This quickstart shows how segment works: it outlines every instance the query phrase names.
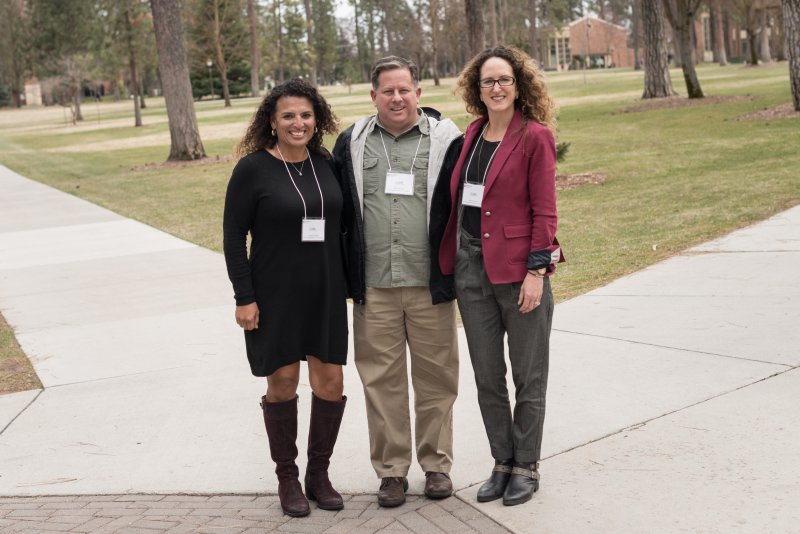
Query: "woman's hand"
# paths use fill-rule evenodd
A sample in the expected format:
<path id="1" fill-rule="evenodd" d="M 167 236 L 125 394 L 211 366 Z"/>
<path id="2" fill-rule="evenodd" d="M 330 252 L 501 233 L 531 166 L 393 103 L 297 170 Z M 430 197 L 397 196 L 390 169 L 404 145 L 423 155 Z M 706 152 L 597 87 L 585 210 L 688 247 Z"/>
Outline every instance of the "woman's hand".
<path id="1" fill-rule="evenodd" d="M 540 305 L 541 300 L 543 293 L 543 282 L 544 278 L 540 276 L 535 276 L 531 274 L 527 274 L 521 286 L 518 300 L 519 310 L 523 314 L 531 311 Z"/>
<path id="2" fill-rule="evenodd" d="M 249 304 L 240 306 L 236 306 L 235 316 L 237 324 L 245 330 L 250 330 L 257 329 L 259 324 L 259 309 L 256 303 L 254 302 Z"/>

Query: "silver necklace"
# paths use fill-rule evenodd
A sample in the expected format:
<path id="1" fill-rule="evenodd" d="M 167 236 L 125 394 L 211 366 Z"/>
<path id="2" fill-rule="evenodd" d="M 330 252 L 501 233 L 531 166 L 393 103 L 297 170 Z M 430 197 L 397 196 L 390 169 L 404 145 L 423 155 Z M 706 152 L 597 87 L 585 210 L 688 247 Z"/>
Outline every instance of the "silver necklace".
<path id="1" fill-rule="evenodd" d="M 291 162 L 286 162 L 288 163 L 293 167 L 299 176 L 303 176 L 303 172 L 302 172 L 304 167 L 305 159 L 301 162 L 301 165 L 299 169 L 297 167 L 295 163 Z"/>

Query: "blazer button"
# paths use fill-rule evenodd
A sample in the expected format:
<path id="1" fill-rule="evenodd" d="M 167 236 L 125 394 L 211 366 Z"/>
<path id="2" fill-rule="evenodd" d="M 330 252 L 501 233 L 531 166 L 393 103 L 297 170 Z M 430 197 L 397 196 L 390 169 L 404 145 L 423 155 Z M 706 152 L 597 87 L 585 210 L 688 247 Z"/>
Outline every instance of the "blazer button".
<path id="1" fill-rule="evenodd" d="M 487 239 L 491 236 L 490 235 L 488 232 L 486 234 L 485 232 L 483 237 Z"/>
<path id="2" fill-rule="evenodd" d="M 491 213 L 490 211 L 486 211 L 485 214 L 485 216 L 489 217 L 490 215 L 491 217 Z"/>

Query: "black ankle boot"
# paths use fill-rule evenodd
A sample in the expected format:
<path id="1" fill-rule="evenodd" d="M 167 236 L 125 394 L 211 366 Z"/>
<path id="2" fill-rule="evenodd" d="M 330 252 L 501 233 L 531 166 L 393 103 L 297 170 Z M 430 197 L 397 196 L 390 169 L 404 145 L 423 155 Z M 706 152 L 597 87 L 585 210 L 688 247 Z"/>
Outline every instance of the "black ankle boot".
<path id="1" fill-rule="evenodd" d="M 538 462 L 533 464 L 527 464 L 515 462 L 503 496 L 503 505 L 510 506 L 521 504 L 530 500 L 539 487 L 539 482 L 540 476 L 538 472 Z"/>
<path id="2" fill-rule="evenodd" d="M 497 499 L 503 496 L 509 479 L 511 477 L 513 460 L 497 460 L 489 478 L 479 489 L 477 495 L 478 502 L 489 502 Z"/>

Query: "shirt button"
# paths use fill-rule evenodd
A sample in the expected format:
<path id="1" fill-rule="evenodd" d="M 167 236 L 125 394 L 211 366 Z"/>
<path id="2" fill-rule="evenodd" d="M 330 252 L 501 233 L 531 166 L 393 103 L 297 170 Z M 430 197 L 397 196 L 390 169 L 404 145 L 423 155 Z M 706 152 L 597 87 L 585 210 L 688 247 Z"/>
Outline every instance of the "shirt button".
<path id="1" fill-rule="evenodd" d="M 483 237 L 488 239 L 490 236 L 491 235 L 487 232 L 486 234 L 485 232 Z"/>
<path id="2" fill-rule="evenodd" d="M 398 201 L 397 197 L 396 199 L 395 197 L 393 200 L 394 203 L 397 203 Z"/>
<path id="3" fill-rule="evenodd" d="M 486 211 L 485 214 L 485 216 L 489 217 L 490 215 L 491 217 L 491 213 L 490 211 Z"/>

